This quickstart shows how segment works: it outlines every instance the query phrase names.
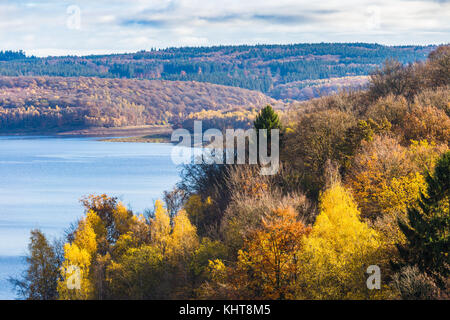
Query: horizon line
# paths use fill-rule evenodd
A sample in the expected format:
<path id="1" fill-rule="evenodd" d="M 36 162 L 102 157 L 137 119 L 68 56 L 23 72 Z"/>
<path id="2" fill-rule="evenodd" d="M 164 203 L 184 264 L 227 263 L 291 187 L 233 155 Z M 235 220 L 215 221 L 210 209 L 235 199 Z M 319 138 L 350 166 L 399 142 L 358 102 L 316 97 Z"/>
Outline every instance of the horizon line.
<path id="1" fill-rule="evenodd" d="M 134 54 L 142 52 L 158 52 L 176 49 L 202 49 L 209 48 L 232 47 L 250 47 L 273 46 L 284 46 L 307 45 L 314 45 L 323 44 L 328 45 L 333 44 L 354 45 L 358 44 L 371 45 L 376 45 L 384 47 L 390 47 L 394 48 L 405 47 L 437 47 L 450 44 L 450 42 L 446 43 L 413 44 L 400 44 L 396 45 L 388 44 L 384 44 L 377 42 L 363 42 L 359 41 L 351 42 L 325 42 L 320 42 L 275 43 L 239 44 L 218 44 L 194 46 L 190 45 L 183 46 L 157 47 L 142 49 L 135 51 L 112 51 L 101 53 L 101 49 L 95 49 L 90 51 L 100 51 L 97 53 L 74 53 L 55 55 L 36 55 L 32 54 L 28 56 L 26 49 L 1 49 L 1 51 L 12 51 L 17 52 L 21 51 L 29 58 L 35 57 L 38 58 L 52 58 L 75 57 L 81 57 L 106 56 L 119 55 Z M 49 50 L 62 51 L 66 49 L 50 48 L 45 48 L 43 49 L 34 49 L 37 50 Z"/>

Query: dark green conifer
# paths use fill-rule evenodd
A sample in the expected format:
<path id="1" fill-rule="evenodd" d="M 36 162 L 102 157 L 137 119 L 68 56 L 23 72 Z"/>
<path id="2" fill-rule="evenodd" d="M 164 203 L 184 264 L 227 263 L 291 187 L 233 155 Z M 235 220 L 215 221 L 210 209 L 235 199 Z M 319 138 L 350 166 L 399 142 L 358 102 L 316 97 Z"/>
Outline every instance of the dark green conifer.
<path id="1" fill-rule="evenodd" d="M 425 272 L 437 278 L 439 284 L 443 285 L 443 280 L 450 275 L 449 243 L 450 237 L 450 217 L 449 208 L 450 190 L 449 186 L 450 182 L 450 151 L 447 151 L 439 160 L 432 175 L 428 174 L 426 180 L 428 185 L 427 194 L 422 193 L 418 206 L 408 209 L 407 221 L 399 221 L 399 226 L 406 238 L 406 244 L 398 247 L 401 256 L 406 263 L 412 265 L 417 265 L 422 272 Z"/>

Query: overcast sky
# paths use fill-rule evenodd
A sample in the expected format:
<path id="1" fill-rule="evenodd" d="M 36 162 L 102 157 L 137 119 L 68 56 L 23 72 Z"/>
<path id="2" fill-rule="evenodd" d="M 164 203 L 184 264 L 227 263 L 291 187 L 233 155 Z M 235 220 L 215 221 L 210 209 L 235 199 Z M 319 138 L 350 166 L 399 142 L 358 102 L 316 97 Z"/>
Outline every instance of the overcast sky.
<path id="1" fill-rule="evenodd" d="M 41 56 L 54 55 L 132 52 L 144 49 L 178 46 L 205 46 L 223 44 L 292 43 L 311 42 L 375 42 L 385 44 L 438 44 L 450 42 L 450 0 L 382 0 L 378 1 L 358 0 L 326 0 L 320 1 L 304 0 L 36 0 L 0 0 L 0 49 L 23 49 L 29 54 Z"/>

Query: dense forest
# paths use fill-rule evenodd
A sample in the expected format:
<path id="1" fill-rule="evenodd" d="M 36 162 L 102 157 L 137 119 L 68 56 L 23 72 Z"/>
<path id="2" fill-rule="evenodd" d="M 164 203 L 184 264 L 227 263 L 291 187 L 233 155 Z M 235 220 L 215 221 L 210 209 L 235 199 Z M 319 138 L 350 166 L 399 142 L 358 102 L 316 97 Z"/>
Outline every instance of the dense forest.
<path id="1" fill-rule="evenodd" d="M 442 46 L 430 54 L 427 62 L 408 65 L 390 59 L 372 73 L 367 90 L 343 93 L 292 105 L 288 110 L 278 112 L 269 106 L 260 111 L 254 122 L 255 129 L 281 129 L 280 149 L 281 167 L 277 174 L 265 177 L 259 174 L 260 165 L 225 165 L 213 164 L 185 165 L 181 175 L 182 180 L 173 190 L 165 192 L 163 201 L 157 201 L 153 211 L 143 214 L 133 213 L 117 200 L 106 195 L 91 195 L 82 200 L 85 216 L 70 227 L 61 240 L 52 243 L 38 229 L 31 232 L 27 270 L 21 279 L 11 279 L 22 297 L 28 299 L 371 299 L 450 299 L 450 150 L 450 46 Z M 381 285 L 370 288 L 367 284 L 368 269 L 381 271 Z M 79 287 L 71 286 L 76 274 Z"/>
<path id="2" fill-rule="evenodd" d="M 302 81 L 367 75 L 388 58 L 393 58 L 405 64 L 425 59 L 436 46 L 387 46 L 363 43 L 321 43 L 313 44 L 238 46 L 189 47 L 144 51 L 129 54 L 99 55 L 80 57 L 71 56 L 38 58 L 25 56 L 23 52 L 0 52 L 0 75 L 11 76 L 44 76 L 122 78 L 128 78 L 193 81 L 206 82 L 260 91 L 276 99 L 287 98 L 299 100 L 308 98 L 301 93 L 285 95 L 281 87 L 287 84 L 294 88 L 303 89 Z"/>
<path id="3" fill-rule="evenodd" d="M 110 79 L 79 77 L 0 77 L 0 132 L 35 132 L 62 131 L 80 128 L 99 127 L 114 127 L 180 123 L 198 113 L 219 110 L 225 114 L 229 111 L 243 111 L 259 108 L 266 104 L 277 104 L 275 100 L 259 92 L 239 88 L 188 81 L 139 80 L 135 79 Z"/>

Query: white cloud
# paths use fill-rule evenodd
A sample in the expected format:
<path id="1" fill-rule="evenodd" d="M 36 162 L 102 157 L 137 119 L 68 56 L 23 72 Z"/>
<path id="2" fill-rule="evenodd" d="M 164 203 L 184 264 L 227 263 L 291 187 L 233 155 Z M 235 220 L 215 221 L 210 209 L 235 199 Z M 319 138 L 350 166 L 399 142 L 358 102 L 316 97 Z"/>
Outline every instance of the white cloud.
<path id="1" fill-rule="evenodd" d="M 377 42 L 387 44 L 423 44 L 448 42 L 450 29 L 450 1 L 382 0 L 330 0 L 318 2 L 307 0 L 119 0 L 58 0 L 24 1 L 2 0 L 0 7 L 0 42 L 4 49 L 23 49 L 27 52 L 41 55 L 60 54 L 127 52 L 156 47 L 195 45 L 318 42 Z M 67 7 L 76 4 L 81 10 L 81 26 L 79 30 L 67 28 Z"/>

